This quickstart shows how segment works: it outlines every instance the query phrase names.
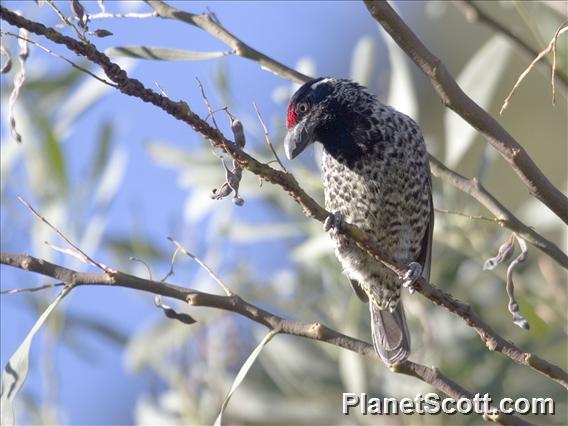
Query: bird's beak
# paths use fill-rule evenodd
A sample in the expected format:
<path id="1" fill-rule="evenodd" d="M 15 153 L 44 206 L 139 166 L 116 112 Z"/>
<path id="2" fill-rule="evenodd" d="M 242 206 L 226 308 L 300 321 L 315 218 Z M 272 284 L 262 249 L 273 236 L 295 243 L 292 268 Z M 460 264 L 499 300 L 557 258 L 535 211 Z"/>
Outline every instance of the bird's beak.
<path id="1" fill-rule="evenodd" d="M 284 144 L 285 154 L 290 161 L 300 154 L 309 144 L 313 142 L 313 126 L 306 124 L 306 121 L 302 121 L 288 130 L 284 140 Z"/>

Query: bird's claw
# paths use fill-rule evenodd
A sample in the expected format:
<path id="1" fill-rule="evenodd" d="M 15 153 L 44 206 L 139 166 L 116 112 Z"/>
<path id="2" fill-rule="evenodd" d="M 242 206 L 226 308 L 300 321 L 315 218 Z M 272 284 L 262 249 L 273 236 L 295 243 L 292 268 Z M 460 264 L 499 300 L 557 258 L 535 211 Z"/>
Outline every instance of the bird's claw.
<path id="1" fill-rule="evenodd" d="M 341 213 L 339 212 L 333 212 L 325 219 L 323 227 L 324 231 L 327 232 L 333 229 L 338 230 L 340 229 L 343 223 L 343 217 Z"/>
<path id="2" fill-rule="evenodd" d="M 415 291 L 414 284 L 420 276 L 422 272 L 422 266 L 416 262 L 412 262 L 407 265 L 407 271 L 401 278 L 403 281 L 402 286 L 408 289 L 410 294 L 413 294 Z"/>

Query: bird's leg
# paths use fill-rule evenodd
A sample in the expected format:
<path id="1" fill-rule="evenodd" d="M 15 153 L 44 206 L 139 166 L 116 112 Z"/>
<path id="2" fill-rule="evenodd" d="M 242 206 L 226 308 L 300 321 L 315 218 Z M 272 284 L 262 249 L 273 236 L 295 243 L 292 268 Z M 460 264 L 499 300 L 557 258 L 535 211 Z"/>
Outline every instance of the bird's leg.
<path id="1" fill-rule="evenodd" d="M 334 229 L 335 230 L 339 230 L 342 226 L 344 221 L 343 220 L 343 215 L 339 212 L 333 212 L 325 219 L 323 227 L 325 232 L 327 232 Z"/>
<path id="2" fill-rule="evenodd" d="M 422 266 L 416 262 L 412 262 L 407 265 L 407 271 L 401 278 L 403 281 L 402 286 L 408 289 L 410 294 L 413 294 L 415 290 L 414 286 L 414 282 L 419 278 L 422 272 Z"/>
<path id="3" fill-rule="evenodd" d="M 346 250 L 351 248 L 352 244 L 348 238 L 341 234 L 342 226 L 343 228 L 344 220 L 343 215 L 339 212 L 331 212 L 324 222 L 323 228 L 325 232 L 330 232 L 333 240 L 335 240 L 338 250 Z"/>

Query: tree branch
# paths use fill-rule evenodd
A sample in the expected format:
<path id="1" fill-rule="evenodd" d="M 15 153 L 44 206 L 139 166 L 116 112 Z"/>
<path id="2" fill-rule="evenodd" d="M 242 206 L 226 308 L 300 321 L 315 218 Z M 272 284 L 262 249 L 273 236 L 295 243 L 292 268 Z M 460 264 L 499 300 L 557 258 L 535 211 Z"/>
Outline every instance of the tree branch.
<path id="1" fill-rule="evenodd" d="M 505 26 L 483 10 L 477 3 L 471 0 L 453 0 L 453 2 L 456 6 L 464 15 L 467 21 L 472 22 L 478 21 L 493 29 L 495 31 L 506 36 L 522 50 L 525 54 L 531 60 L 539 55 L 539 52 L 531 46 L 515 32 Z M 568 76 L 561 72 L 557 72 L 557 76 L 564 86 L 568 86 Z M 538 63 L 549 72 L 553 70 L 550 62 L 544 61 Z"/>
<path id="2" fill-rule="evenodd" d="M 343 334 L 320 323 L 308 323 L 286 319 L 265 310 L 246 301 L 237 295 L 225 296 L 207 293 L 162 282 L 141 278 L 117 271 L 94 273 L 76 271 L 25 254 L 7 253 L 0 253 L 0 263 L 53 278 L 73 287 L 89 285 L 98 285 L 130 288 L 180 300 L 192 306 L 209 307 L 236 313 L 279 333 L 302 337 L 323 342 L 358 353 L 377 362 L 379 359 L 372 345 L 368 343 Z M 413 377 L 431 385 L 456 400 L 462 398 L 473 399 L 474 395 L 457 384 L 436 369 L 407 360 L 403 363 L 392 368 L 393 372 Z M 515 416 L 494 412 L 484 414 L 484 419 L 504 425 L 529 425 L 525 420 Z"/>
<path id="3" fill-rule="evenodd" d="M 0 17 L 7 22 L 18 27 L 22 27 L 33 33 L 45 36 L 55 43 L 64 45 L 73 52 L 88 59 L 102 67 L 108 78 L 117 84 L 117 89 L 126 94 L 153 104 L 175 118 L 186 123 L 209 140 L 213 145 L 222 149 L 230 155 L 244 168 L 270 182 L 283 188 L 303 208 L 305 215 L 323 223 L 330 214 L 301 188 L 293 175 L 275 169 L 258 161 L 244 152 L 233 142 L 225 138 L 223 134 L 212 127 L 189 109 L 185 102 L 175 102 L 145 87 L 140 81 L 128 77 L 127 73 L 91 44 L 85 44 L 34 21 L 29 20 L 5 8 L 0 5 Z M 470 306 L 458 301 L 448 294 L 426 282 L 422 277 L 414 285 L 416 290 L 435 303 L 444 307 L 459 316 L 476 331 L 489 350 L 501 352 L 515 362 L 530 367 L 560 384 L 568 389 L 568 374 L 558 366 L 551 364 L 535 355 L 524 352 L 500 336 L 473 311 Z M 386 254 L 372 237 L 351 224 L 345 223 L 340 231 L 371 256 L 402 277 L 406 272 L 406 266 L 398 264 Z"/>
<path id="4" fill-rule="evenodd" d="M 463 92 L 440 59 L 433 55 L 386 1 L 376 1 L 364 0 L 370 13 L 382 26 L 393 39 L 429 78 L 443 104 L 454 111 L 485 136 L 487 140 L 501 155 L 519 176 L 528 189 L 529 193 L 537 198 L 549 207 L 558 217 L 568 224 L 568 198 L 553 185 L 533 161 L 525 150 L 495 119 Z"/>
<path id="5" fill-rule="evenodd" d="M 434 157 L 430 156 L 435 164 L 431 163 L 432 171 L 437 170 L 436 176 L 446 181 L 477 199 L 494 214 L 501 224 L 522 236 L 531 244 L 548 254 L 562 266 L 568 269 L 568 257 L 554 244 L 523 223 L 494 198 L 491 194 L 484 190 L 485 197 L 481 197 L 478 191 L 472 191 L 471 185 L 464 184 L 456 185 L 455 176 L 461 176 L 444 165 Z M 257 52 L 260 56 L 247 58 L 257 62 L 259 57 L 264 58 L 261 66 L 286 79 L 302 83 L 309 81 L 311 77 L 301 74 L 261 53 Z M 194 26 L 195 15 L 171 7 L 162 1 L 147 1 L 163 18 L 177 19 Z M 217 37 L 216 33 L 211 33 L 230 47 L 243 42 L 230 33 L 216 21 L 214 28 L 221 28 L 223 33 L 231 36 Z M 491 208 L 488 207 L 487 199 L 492 199 Z M 199 27 L 210 33 L 210 28 Z"/>
<path id="6" fill-rule="evenodd" d="M 430 154 L 429 158 L 432 174 L 475 198 L 495 216 L 501 225 L 506 227 L 516 233 L 528 242 L 548 255 L 565 268 L 568 269 L 568 257 L 557 245 L 543 237 L 531 228 L 526 225 L 521 221 L 492 195 L 486 190 L 476 178 L 469 179 L 451 170 Z"/>
<path id="7" fill-rule="evenodd" d="M 231 33 L 219 23 L 215 17 L 210 14 L 204 14 L 198 15 L 174 8 L 163 2 L 158 0 L 147 0 L 146 3 L 150 5 L 161 18 L 178 20 L 202 29 L 232 48 L 237 56 L 249 59 L 259 64 L 263 69 L 268 70 L 284 78 L 294 81 L 298 83 L 309 80 L 309 77 L 297 71 L 290 68 L 254 49 Z"/>

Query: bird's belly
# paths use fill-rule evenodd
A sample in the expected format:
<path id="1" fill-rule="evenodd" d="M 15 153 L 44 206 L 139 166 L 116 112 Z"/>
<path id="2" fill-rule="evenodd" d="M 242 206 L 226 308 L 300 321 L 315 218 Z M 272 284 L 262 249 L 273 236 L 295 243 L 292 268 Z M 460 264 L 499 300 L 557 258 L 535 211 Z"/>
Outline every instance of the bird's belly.
<path id="1" fill-rule="evenodd" d="M 383 170 L 378 170 L 379 179 L 372 179 L 368 173 L 358 173 L 328 158 L 327 165 L 324 159 L 323 176 L 326 209 L 332 212 L 339 212 L 347 222 L 357 226 L 362 230 L 372 235 L 388 256 L 400 263 L 405 264 L 415 260 L 420 253 L 422 240 L 426 227 L 416 225 L 416 217 L 429 216 L 425 214 L 423 197 L 408 197 L 408 190 L 402 187 Z M 394 309 L 400 295 L 400 278 L 393 272 L 358 248 L 355 244 L 349 244 L 341 235 L 332 234 L 336 248 L 336 255 L 344 271 L 349 278 L 358 282 L 373 301 L 382 309 Z"/>
<path id="2" fill-rule="evenodd" d="M 408 262 L 413 260 L 418 256 L 424 229 L 414 229 L 412 213 L 421 210 L 421 205 L 415 200 L 406 199 L 394 189 L 372 182 L 355 173 L 351 173 L 339 179 L 330 178 L 330 185 L 326 185 L 325 192 L 325 205 L 327 210 L 331 212 L 339 212 L 347 222 L 357 226 L 362 230 L 372 235 L 386 252 L 394 259 L 399 262 Z"/>

